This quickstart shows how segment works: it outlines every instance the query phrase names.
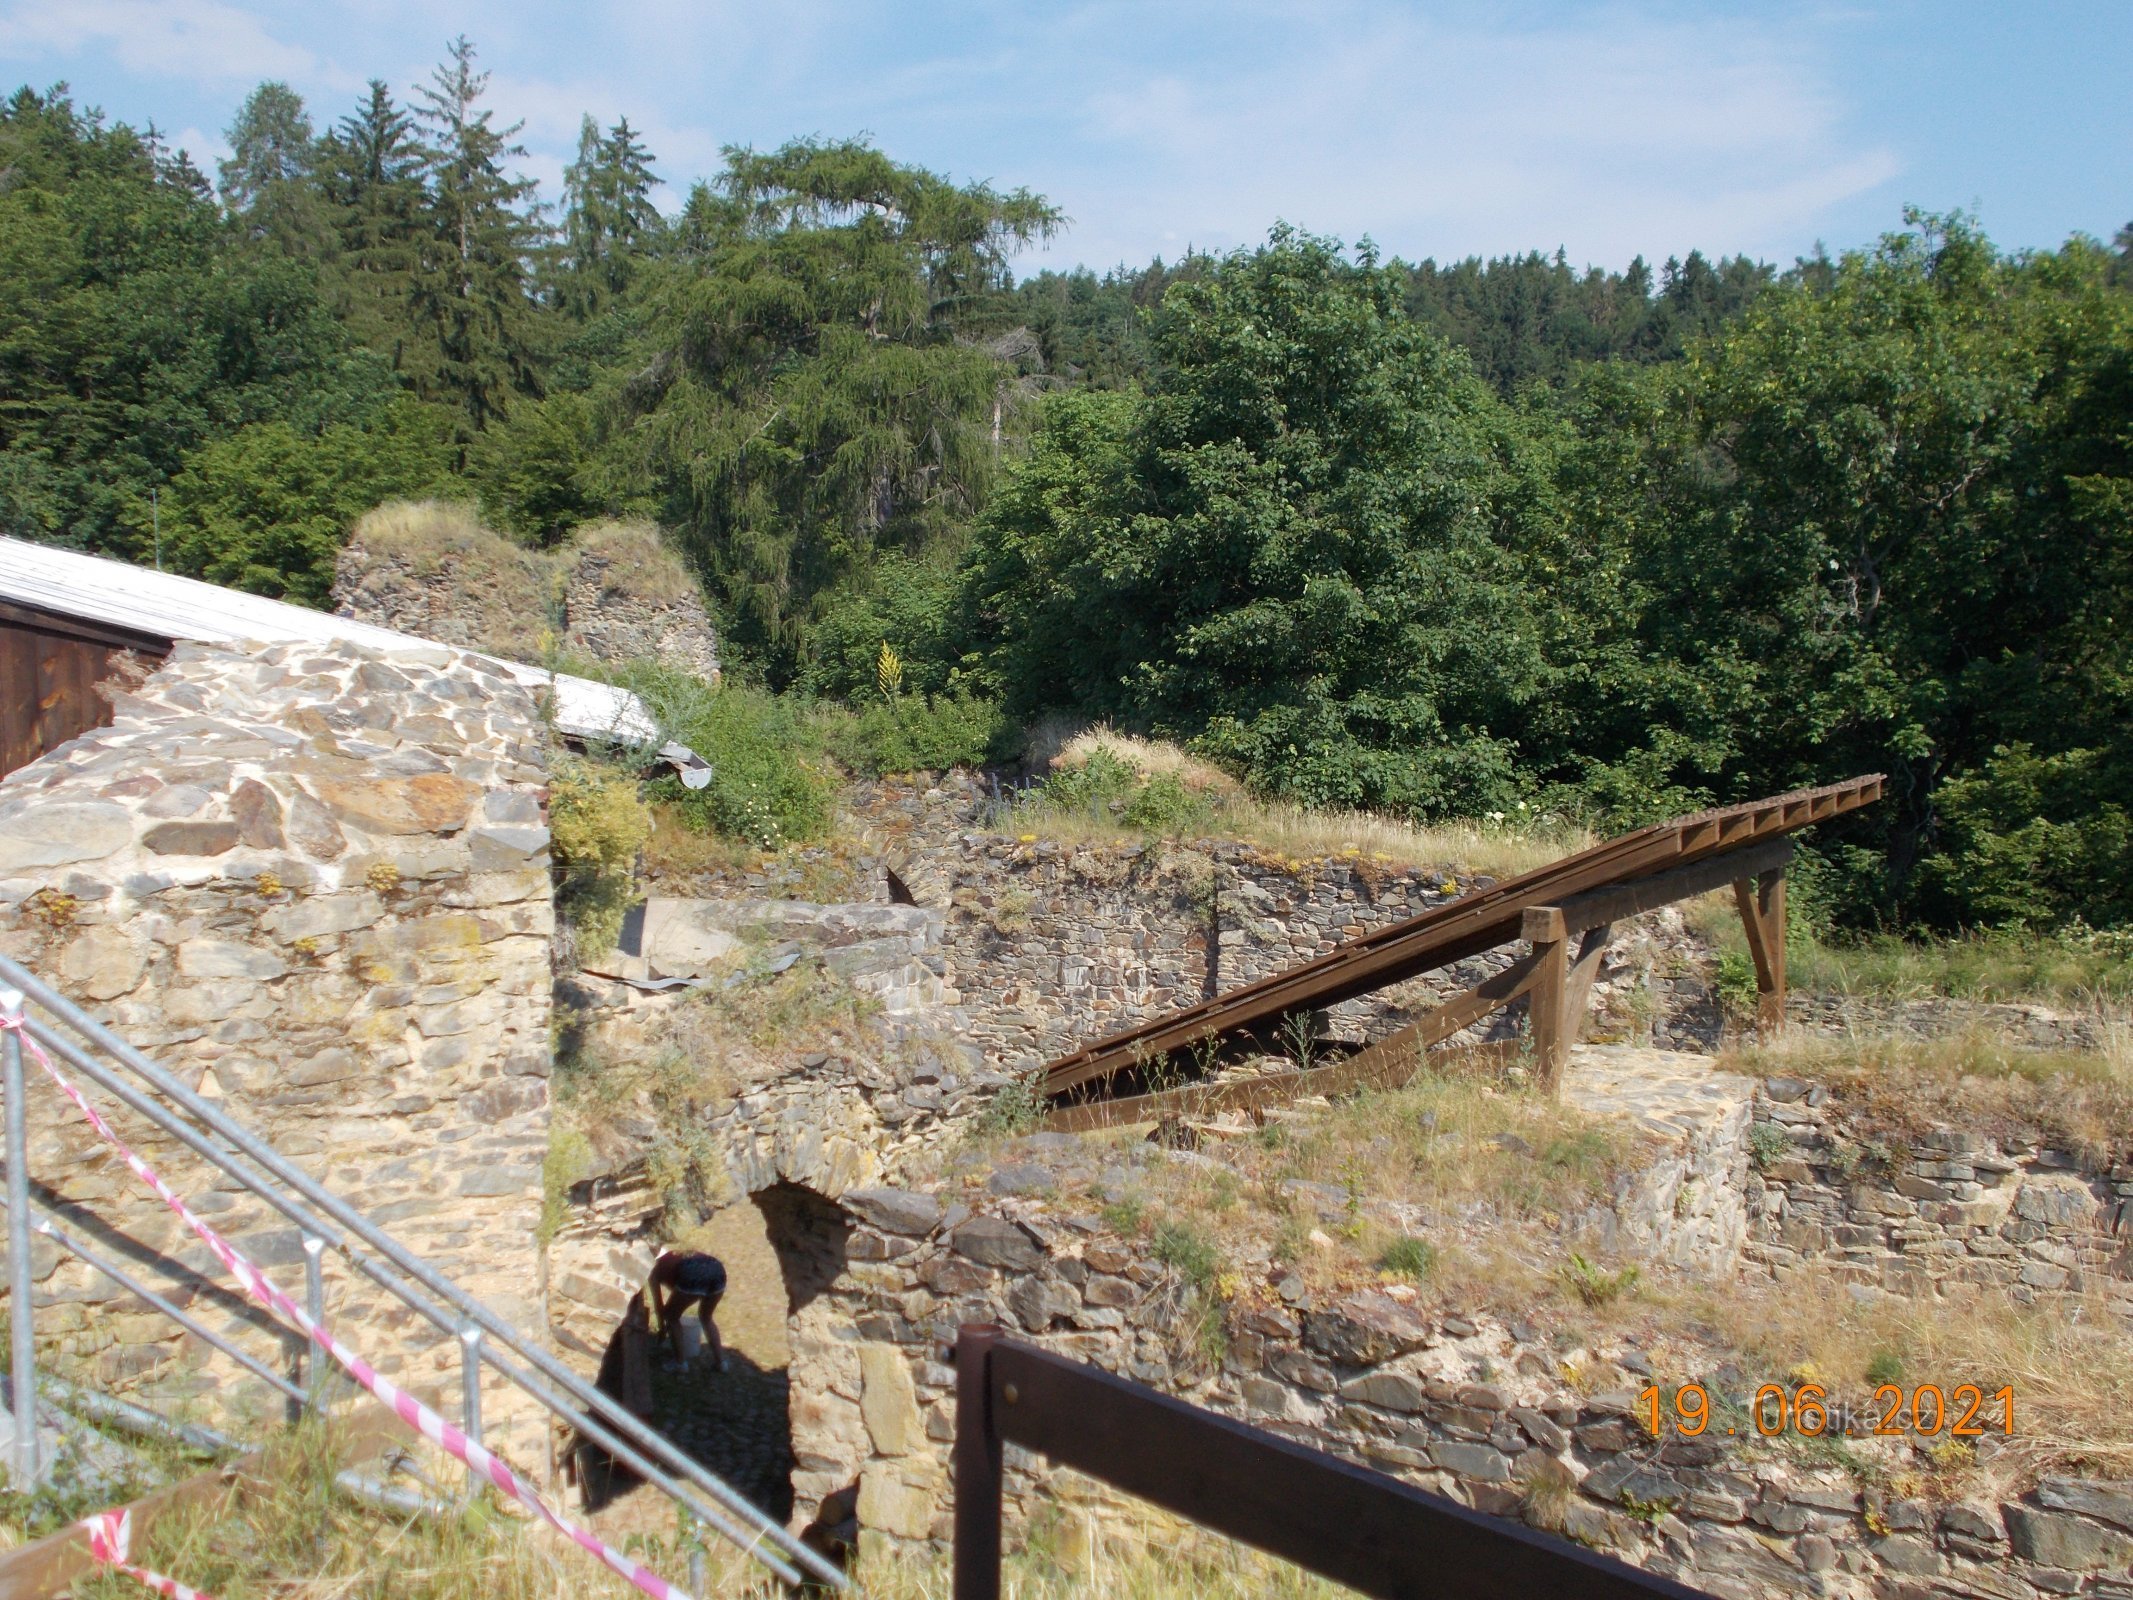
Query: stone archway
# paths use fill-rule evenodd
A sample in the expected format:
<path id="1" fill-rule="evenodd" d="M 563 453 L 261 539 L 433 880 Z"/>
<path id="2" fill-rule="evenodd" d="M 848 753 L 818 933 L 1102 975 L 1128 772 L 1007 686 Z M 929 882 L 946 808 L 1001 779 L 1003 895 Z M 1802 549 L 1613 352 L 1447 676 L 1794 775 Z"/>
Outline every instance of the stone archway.
<path id="1" fill-rule="evenodd" d="M 695 1314 L 687 1311 L 681 1320 L 685 1360 L 675 1362 L 665 1342 L 647 1335 L 635 1301 L 615 1324 L 600 1373 L 600 1384 L 768 1514 L 787 1521 L 794 1506 L 790 1318 L 822 1292 L 844 1269 L 848 1220 L 836 1203 L 812 1189 L 782 1179 L 769 1187 L 717 1209 L 678 1240 L 679 1247 L 718 1255 L 727 1268 L 728 1288 L 714 1317 L 726 1360 L 720 1371 L 699 1348 Z M 589 1500 L 601 1505 L 627 1486 L 626 1479 L 596 1464 L 586 1478 Z"/>

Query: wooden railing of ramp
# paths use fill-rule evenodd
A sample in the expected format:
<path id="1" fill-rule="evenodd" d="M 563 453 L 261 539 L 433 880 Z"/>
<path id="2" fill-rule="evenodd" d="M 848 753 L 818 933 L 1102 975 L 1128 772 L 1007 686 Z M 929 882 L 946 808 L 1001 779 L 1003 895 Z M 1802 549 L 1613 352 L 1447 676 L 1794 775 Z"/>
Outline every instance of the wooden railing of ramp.
<path id="1" fill-rule="evenodd" d="M 1527 998 L 1530 1026 L 1522 1046 L 1544 1083 L 1554 1083 L 1581 1027 L 1590 988 L 1615 923 L 1675 901 L 1733 885 L 1756 968 L 1761 1024 L 1772 1032 L 1783 1022 L 1785 875 L 1796 830 L 1860 809 L 1882 798 L 1885 778 L 1875 773 L 1829 786 L 1733 805 L 1648 826 L 1354 938 L 1319 957 L 1203 1002 L 1147 1020 L 1062 1056 L 1043 1069 L 1036 1087 L 1054 1104 L 1046 1125 L 1068 1131 L 1271 1104 L 1300 1094 L 1344 1092 L 1406 1081 L 1429 1051 L 1514 1000 Z M 1332 1066 L 1106 1099 L 1111 1082 L 1131 1072 L 1145 1081 L 1184 1074 L 1154 1069 L 1181 1053 L 1250 1036 L 1266 1041 L 1282 1023 L 1521 939 L 1530 949 L 1508 967 L 1397 1032 Z"/>

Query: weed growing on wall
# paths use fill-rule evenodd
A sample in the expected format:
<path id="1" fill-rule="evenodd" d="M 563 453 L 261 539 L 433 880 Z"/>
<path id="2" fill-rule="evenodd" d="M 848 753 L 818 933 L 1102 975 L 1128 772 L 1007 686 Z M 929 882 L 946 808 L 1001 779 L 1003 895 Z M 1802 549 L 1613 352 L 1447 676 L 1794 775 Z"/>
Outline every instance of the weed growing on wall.
<path id="1" fill-rule="evenodd" d="M 597 957 L 613 948 L 633 892 L 633 870 L 637 855 L 651 834 L 651 815 L 638 795 L 636 782 L 625 774 L 587 762 L 560 763 L 550 782 L 550 823 L 554 853 L 561 872 L 557 908 L 573 928 L 581 957 Z"/>

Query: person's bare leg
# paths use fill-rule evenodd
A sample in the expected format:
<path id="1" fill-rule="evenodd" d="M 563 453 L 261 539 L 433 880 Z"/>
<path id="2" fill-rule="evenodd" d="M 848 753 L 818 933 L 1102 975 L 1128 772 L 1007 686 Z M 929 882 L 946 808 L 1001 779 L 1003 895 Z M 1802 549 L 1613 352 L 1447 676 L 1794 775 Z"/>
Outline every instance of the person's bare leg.
<path id="1" fill-rule="evenodd" d="M 705 1345 L 711 1353 L 715 1370 L 724 1371 L 726 1364 L 721 1342 L 714 1321 L 714 1315 L 720 1296 L 706 1296 L 699 1306 L 698 1317 Z"/>
<path id="2" fill-rule="evenodd" d="M 680 1320 L 682 1312 L 686 1310 L 687 1297 L 677 1294 L 670 1294 L 665 1303 L 662 1313 L 662 1333 L 670 1346 L 674 1360 L 678 1365 L 685 1359 Z"/>

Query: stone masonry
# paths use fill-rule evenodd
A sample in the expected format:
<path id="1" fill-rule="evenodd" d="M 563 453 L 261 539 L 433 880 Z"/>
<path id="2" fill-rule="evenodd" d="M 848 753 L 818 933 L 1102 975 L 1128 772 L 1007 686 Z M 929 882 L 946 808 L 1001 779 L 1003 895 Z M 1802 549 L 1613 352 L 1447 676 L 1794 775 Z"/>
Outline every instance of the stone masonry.
<path id="1" fill-rule="evenodd" d="M 1897 1148 L 1855 1126 L 1843 1102 L 1823 1086 L 1791 1078 L 1770 1078 L 1760 1085 L 1753 1136 L 1757 1170 L 1748 1187 L 1752 1224 L 1747 1260 L 1780 1278 L 1808 1262 L 1834 1267 L 1865 1285 L 1913 1296 L 1937 1296 L 1980 1285 L 1996 1286 L 2024 1300 L 2043 1294 L 2100 1292 L 2120 1314 L 2133 1318 L 2133 1164 L 2088 1165 L 2075 1154 L 2028 1142 L 2002 1142 L 1965 1128 L 1936 1128 L 1906 1148 Z"/>
<path id="2" fill-rule="evenodd" d="M 537 1233 L 547 1132 L 552 913 L 541 723 L 533 697 L 477 659 L 441 647 L 382 655 L 356 646 L 181 647 L 136 692 L 117 697 L 114 720 L 0 782 L 0 945 L 520 1326 L 540 1326 Z M 73 1227 L 261 1358 L 277 1361 L 280 1336 L 32 1068 L 32 1178 Z M 279 1404 L 269 1391 L 73 1260 L 47 1251 L 38 1258 L 37 1335 L 98 1381 L 241 1412 Z M 395 1380 L 456 1412 L 455 1343 L 328 1257 L 328 1319 Z M 303 1257 L 295 1230 L 230 1180 L 126 1112 L 116 1125 L 198 1210 L 299 1295 Z M 540 1464 L 546 1439 L 514 1391 L 491 1381 L 488 1427 L 523 1463 Z"/>
<path id="3" fill-rule="evenodd" d="M 1042 1134 L 1010 1146 L 981 1196 L 880 1188 L 847 1193 L 849 1266 L 794 1322 L 793 1369 L 796 1515 L 855 1520 L 864 1541 L 941 1544 L 953 1527 L 948 1451 L 955 1432 L 954 1371 L 943 1359 L 958 1324 L 991 1322 L 1049 1349 L 1398 1476 L 1491 1514 L 1521 1518 L 1732 1600 L 1773 1600 L 1794 1595 L 2011 1600 L 2072 1593 L 2123 1600 L 2133 1547 L 2133 1486 L 2048 1477 L 2017 1499 L 1929 1502 L 1882 1487 L 1935 1441 L 1854 1436 L 1848 1448 L 1882 1469 L 1862 1480 L 1823 1454 L 1756 1439 L 1647 1432 L 1639 1393 L 1649 1384 L 1701 1380 L 1722 1400 L 1747 1403 L 1747 1382 L 1722 1349 L 1704 1351 L 1663 1374 L 1634 1345 L 1529 1323 L 1429 1309 L 1412 1288 L 1394 1284 L 1315 1297 L 1286 1283 L 1248 1284 L 1222 1305 L 1223 1340 L 1212 1346 L 1198 1330 L 1196 1291 L 1137 1237 L 1120 1237 L 1095 1217 L 1059 1214 L 1021 1176 L 1089 1160 L 1081 1140 Z M 1105 1513 L 1107 1493 L 1010 1449 L 1008 1499 L 1011 1520 Z M 1141 1160 L 1176 1160 L 1151 1147 Z"/>

